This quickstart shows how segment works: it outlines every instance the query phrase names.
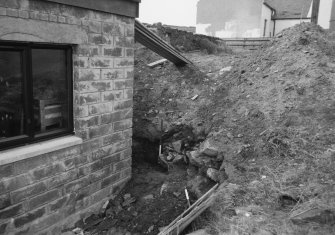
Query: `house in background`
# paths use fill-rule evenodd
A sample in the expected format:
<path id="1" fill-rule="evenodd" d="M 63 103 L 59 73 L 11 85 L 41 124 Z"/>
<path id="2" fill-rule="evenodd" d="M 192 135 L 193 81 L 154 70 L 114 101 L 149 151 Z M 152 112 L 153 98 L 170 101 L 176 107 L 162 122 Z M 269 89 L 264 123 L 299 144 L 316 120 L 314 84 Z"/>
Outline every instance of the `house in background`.
<path id="1" fill-rule="evenodd" d="M 235 1 L 223 0 L 211 0 L 209 5 L 209 0 L 199 0 L 197 7 L 197 18 L 196 33 L 225 38 L 246 38 L 271 37 L 278 33 L 284 29 L 304 22 L 311 22 L 314 14 L 315 20 L 319 25 L 326 29 L 331 29 L 332 18 L 335 18 L 334 0 L 256 0 L 239 0 Z"/>

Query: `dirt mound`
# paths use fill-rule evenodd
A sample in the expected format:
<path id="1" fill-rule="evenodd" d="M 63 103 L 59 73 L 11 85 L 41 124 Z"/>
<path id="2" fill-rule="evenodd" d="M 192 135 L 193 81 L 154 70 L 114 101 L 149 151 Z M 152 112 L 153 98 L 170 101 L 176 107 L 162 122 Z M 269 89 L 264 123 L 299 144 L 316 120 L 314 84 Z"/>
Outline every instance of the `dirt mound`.
<path id="1" fill-rule="evenodd" d="M 222 215 L 216 219 L 216 224 L 226 220 L 232 221 L 238 229 L 234 232 L 243 233 L 252 231 L 256 234 L 266 231 L 277 234 L 306 234 L 306 231 L 313 231 L 320 234 L 332 234 L 333 230 L 334 202 L 330 199 L 335 193 L 333 185 L 335 180 L 334 167 L 335 147 L 334 143 L 335 105 L 335 84 L 334 43 L 326 32 L 317 26 L 310 24 L 302 24 L 286 30 L 258 51 L 234 62 L 232 71 L 220 77 L 221 83 L 212 96 L 211 105 L 202 107 L 199 113 L 214 128 L 210 136 L 223 153 L 225 159 L 221 168 L 225 170 L 229 177 L 229 182 L 243 185 L 244 191 L 236 193 L 235 216 L 225 212 L 227 208 L 214 209 Z M 230 230 L 230 226 L 212 226 L 213 229 L 220 232 Z M 298 218 L 306 224 L 299 226 L 295 224 L 297 215 L 305 214 L 307 218 Z M 311 203 L 313 209 L 317 208 L 318 212 L 311 215 Z M 311 221 L 315 222 L 319 225 L 313 228 Z M 238 213 L 241 209 L 244 213 Z"/>

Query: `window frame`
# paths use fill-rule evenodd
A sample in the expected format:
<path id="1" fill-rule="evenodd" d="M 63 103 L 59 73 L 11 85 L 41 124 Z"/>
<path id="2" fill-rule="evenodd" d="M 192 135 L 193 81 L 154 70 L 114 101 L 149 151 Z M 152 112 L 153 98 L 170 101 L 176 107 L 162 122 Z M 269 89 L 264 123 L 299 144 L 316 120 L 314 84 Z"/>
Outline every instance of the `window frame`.
<path id="1" fill-rule="evenodd" d="M 73 51 L 73 45 L 65 44 L 39 43 L 29 42 L 0 41 L 0 50 L 17 51 L 22 51 L 21 55 L 22 71 L 22 92 L 24 101 L 22 106 L 25 114 L 24 123 L 24 127 L 26 132 L 22 135 L 11 137 L 0 143 L 0 151 L 24 145 L 30 144 L 63 136 L 74 134 L 73 104 L 73 57 L 72 59 Z M 65 51 L 66 55 L 66 87 L 67 91 L 68 125 L 66 128 L 39 134 L 34 133 L 34 110 L 33 87 L 32 54 L 32 49 L 60 49 Z"/>

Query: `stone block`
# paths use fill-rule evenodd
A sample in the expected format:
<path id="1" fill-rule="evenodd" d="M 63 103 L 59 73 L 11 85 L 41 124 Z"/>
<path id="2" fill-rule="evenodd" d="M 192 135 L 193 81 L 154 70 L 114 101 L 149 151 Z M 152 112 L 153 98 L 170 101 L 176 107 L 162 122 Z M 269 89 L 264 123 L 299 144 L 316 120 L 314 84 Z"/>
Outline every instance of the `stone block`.
<path id="1" fill-rule="evenodd" d="M 89 105 L 85 105 L 81 106 L 75 106 L 74 109 L 74 116 L 78 118 L 83 117 L 85 117 L 89 115 L 88 106 Z"/>
<path id="2" fill-rule="evenodd" d="M 115 37 L 115 40 L 114 45 L 120 47 L 124 47 L 133 48 L 134 46 L 134 37 Z"/>
<path id="3" fill-rule="evenodd" d="M 0 192 L 4 192 L 3 193 L 15 190 L 28 185 L 31 183 L 32 183 L 32 179 L 30 178 L 28 174 L 22 174 L 24 175 L 20 175 L 8 178 L 4 178 L 0 180 Z"/>
<path id="4" fill-rule="evenodd" d="M 102 31 L 102 23 L 98 21 L 90 21 L 89 20 L 88 25 L 89 32 L 94 33 L 101 33 Z"/>
<path id="5" fill-rule="evenodd" d="M 6 8 L 0 7 L 0 14 L 1 16 L 5 16 L 6 14 Z M 0 234 L 1 234 L 1 233 L 0 232 Z"/>
<path id="6" fill-rule="evenodd" d="M 105 156 L 102 160 L 102 164 L 105 166 L 110 165 L 114 163 L 119 162 L 121 159 L 121 153 L 117 153 L 110 156 L 106 157 Z"/>
<path id="7" fill-rule="evenodd" d="M 124 73 L 123 69 L 101 69 L 101 79 L 104 80 L 111 80 L 120 79 L 124 78 Z"/>
<path id="8" fill-rule="evenodd" d="M 122 111 L 123 113 L 124 120 L 125 119 L 132 119 L 133 117 L 133 109 L 131 108 L 129 109 L 127 109 Z"/>
<path id="9" fill-rule="evenodd" d="M 106 124 L 115 122 L 120 121 L 124 118 L 123 112 L 121 111 L 116 111 L 116 112 L 104 114 L 101 117 L 101 122 L 102 124 Z"/>
<path id="10" fill-rule="evenodd" d="M 19 14 L 18 10 L 14 9 L 12 9 L 8 8 L 7 11 L 7 16 L 14 17 L 18 17 L 19 15 Z"/>
<path id="11" fill-rule="evenodd" d="M 123 120 L 119 122 L 115 122 L 114 125 L 114 131 L 121 131 L 131 128 L 133 123 L 132 120 L 133 119 L 125 119 L 127 120 Z"/>
<path id="12" fill-rule="evenodd" d="M 47 185 L 43 182 L 38 182 L 38 183 L 31 185 L 28 186 L 24 188 L 21 188 L 15 191 L 11 192 L 11 200 L 14 204 L 22 201 L 28 198 L 42 193 L 46 191 L 47 189 Z"/>
<path id="13" fill-rule="evenodd" d="M 83 93 L 89 93 L 101 91 L 112 90 L 113 88 L 113 82 L 111 81 L 83 81 L 85 82 L 80 82 L 78 83 L 79 87 L 79 91 Z"/>
<path id="14" fill-rule="evenodd" d="M 213 142 L 207 139 L 206 141 L 205 139 L 205 141 L 201 143 L 199 151 L 200 151 L 200 153 L 210 157 L 214 157 L 213 158 L 217 157 L 219 152 L 217 146 L 216 146 L 212 143 Z"/>
<path id="15" fill-rule="evenodd" d="M 107 124 L 105 125 L 97 126 L 90 128 L 89 133 L 89 137 L 92 138 L 98 137 L 110 134 L 113 132 L 113 125 L 109 124 Z"/>
<path id="16" fill-rule="evenodd" d="M 89 114 L 92 115 L 100 114 L 109 113 L 113 111 L 113 102 L 106 102 L 108 103 L 104 103 L 94 104 L 89 106 Z"/>
<path id="17" fill-rule="evenodd" d="M 74 169 L 55 176 L 48 179 L 44 181 L 47 186 L 48 190 L 55 188 L 70 182 L 76 179 L 77 178 L 78 170 L 76 169 Z"/>
<path id="18" fill-rule="evenodd" d="M 13 176 L 14 172 L 13 164 L 7 164 L 9 165 L 4 165 L 0 166 L 0 179 L 4 179 L 2 178 Z"/>
<path id="19" fill-rule="evenodd" d="M 79 69 L 78 72 L 78 81 L 90 81 L 99 80 L 100 78 L 100 69 Z M 90 51 L 87 53 L 91 53 Z M 83 53 L 82 50 L 81 53 Z"/>
<path id="20" fill-rule="evenodd" d="M 0 195 L 0 210 L 5 208 L 11 205 L 10 198 L 10 197 L 9 193 L 5 194 Z"/>
<path id="21" fill-rule="evenodd" d="M 115 58 L 114 61 L 114 68 L 120 68 L 133 67 L 134 65 L 134 59 L 129 57 L 125 58 Z"/>
<path id="22" fill-rule="evenodd" d="M 75 103 L 79 105 L 86 105 L 98 103 L 101 101 L 100 96 L 101 96 L 99 92 L 95 92 L 93 93 L 89 93 L 79 94 L 75 95 Z"/>
<path id="23" fill-rule="evenodd" d="M 16 204 L 16 205 L 8 207 L 7 207 L 4 209 L 0 210 L 0 221 L 2 220 L 6 220 L 19 215 L 23 213 L 24 213 L 24 208 L 23 204 Z"/>
<path id="24" fill-rule="evenodd" d="M 133 79 L 134 77 L 134 69 L 132 68 L 126 68 L 125 71 L 126 79 Z"/>
<path id="25" fill-rule="evenodd" d="M 88 163 L 88 156 L 86 155 L 80 155 L 78 156 L 72 157 L 65 160 L 64 161 L 64 165 L 67 171 L 77 167 L 85 164 Z"/>
<path id="26" fill-rule="evenodd" d="M 109 176 L 112 171 L 110 166 L 105 165 L 103 166 L 107 166 L 106 167 L 100 170 L 94 172 L 89 175 L 90 179 L 90 182 L 93 183 Z"/>
<path id="27" fill-rule="evenodd" d="M 30 199 L 29 199 L 28 203 L 29 207 L 29 210 L 31 210 L 35 208 L 43 205 L 54 200 L 55 200 L 61 196 L 61 194 L 58 189 L 53 189 L 55 190 L 48 191 L 44 193 Z"/>
<path id="28" fill-rule="evenodd" d="M 53 22 L 57 22 L 58 20 L 58 19 L 57 15 L 50 14 L 49 17 L 49 21 Z"/>
<path id="29" fill-rule="evenodd" d="M 126 149 L 128 147 L 127 145 L 127 141 L 120 141 L 122 142 L 118 142 L 107 146 L 104 146 L 102 149 L 107 153 L 109 154 L 107 155 L 112 155 L 116 153 Z"/>
<path id="30" fill-rule="evenodd" d="M 124 99 L 133 99 L 133 89 L 126 89 L 124 92 Z"/>
<path id="31" fill-rule="evenodd" d="M 19 17 L 22 18 L 28 19 L 29 17 L 29 12 L 27 11 L 19 11 L 18 14 L 19 12 Z"/>
<path id="32" fill-rule="evenodd" d="M 83 129 L 95 126 L 100 125 L 101 122 L 100 117 L 101 116 L 88 116 L 90 117 L 79 118 L 75 120 L 75 129 Z"/>
<path id="33" fill-rule="evenodd" d="M 67 19 L 66 21 L 66 17 L 62 16 L 58 16 L 58 22 L 61 23 L 66 23 Z"/>
<path id="34" fill-rule="evenodd" d="M 61 163 L 55 163 L 47 167 L 35 169 L 31 171 L 31 174 L 34 180 L 34 181 L 38 181 L 44 178 L 50 177 L 65 171 L 65 166 Z"/>
<path id="35" fill-rule="evenodd" d="M 101 186 L 102 189 L 107 187 L 117 182 L 120 178 L 120 173 L 115 173 L 117 174 L 114 174 L 108 177 L 103 180 L 102 179 Z"/>
<path id="36" fill-rule="evenodd" d="M 114 83 L 114 89 L 116 90 L 120 90 L 125 88 L 125 80 L 115 80 Z"/>
<path id="37" fill-rule="evenodd" d="M 103 51 L 103 55 L 106 57 L 122 57 L 123 55 L 123 51 L 121 47 L 108 47 L 104 46 L 102 50 Z"/>
<path id="38" fill-rule="evenodd" d="M 128 48 L 124 51 L 126 51 L 125 54 L 126 57 L 133 57 L 134 55 L 134 49 L 130 48 Z"/>
<path id="39" fill-rule="evenodd" d="M 46 210 L 45 207 L 32 211 L 31 211 L 28 213 L 23 215 L 16 218 L 15 217 L 14 224 L 16 228 L 18 228 L 23 226 L 31 222 L 32 222 L 37 219 L 42 217 L 42 216 L 46 214 Z"/>
<path id="40" fill-rule="evenodd" d="M 81 178 L 77 180 L 71 182 L 65 185 L 64 188 L 65 193 L 69 193 L 74 192 L 89 185 L 90 181 L 89 183 L 89 177 L 83 177 L 85 178 Z"/>
<path id="41" fill-rule="evenodd" d="M 104 45 L 108 44 L 109 45 L 113 45 L 114 43 L 113 37 L 109 37 L 105 35 L 90 33 L 89 36 L 88 40 L 90 44 L 97 45 Z"/>
<path id="42" fill-rule="evenodd" d="M 102 92 L 101 94 L 101 98 L 102 102 L 106 102 L 116 100 L 120 100 L 124 99 L 124 94 L 123 90 L 115 90 L 117 91 L 112 91 Z"/>
<path id="43" fill-rule="evenodd" d="M 110 22 L 104 22 L 102 28 L 103 26 L 103 32 L 104 34 L 108 34 L 116 36 L 122 36 L 124 35 L 124 31 L 123 27 L 119 24 Z"/>
<path id="44" fill-rule="evenodd" d="M 110 135 L 104 136 L 103 139 L 103 146 L 104 146 L 116 143 L 116 142 L 120 142 L 120 141 L 124 140 L 124 136 L 122 132 L 117 132 L 119 133 L 114 133 Z"/>
<path id="45" fill-rule="evenodd" d="M 133 100 L 132 99 L 130 100 L 115 101 L 114 104 L 114 109 L 115 111 L 125 109 L 132 108 L 133 104 Z"/>
<path id="46" fill-rule="evenodd" d="M 114 170 L 115 172 L 119 172 L 123 170 L 123 169 L 130 168 L 131 168 L 132 161 L 130 160 L 132 159 L 128 159 L 123 161 L 122 161 L 115 164 Z"/>
<path id="47" fill-rule="evenodd" d="M 125 80 L 125 88 L 133 88 L 133 80 L 132 79 L 129 79 Z"/>
<path id="48" fill-rule="evenodd" d="M 114 59 L 102 57 L 92 57 L 90 60 L 90 67 L 93 68 L 113 68 L 114 66 Z"/>
<path id="49" fill-rule="evenodd" d="M 92 152 L 96 150 L 100 147 L 100 139 L 92 139 L 94 140 L 90 140 L 85 142 L 81 145 L 81 153 L 85 153 Z"/>

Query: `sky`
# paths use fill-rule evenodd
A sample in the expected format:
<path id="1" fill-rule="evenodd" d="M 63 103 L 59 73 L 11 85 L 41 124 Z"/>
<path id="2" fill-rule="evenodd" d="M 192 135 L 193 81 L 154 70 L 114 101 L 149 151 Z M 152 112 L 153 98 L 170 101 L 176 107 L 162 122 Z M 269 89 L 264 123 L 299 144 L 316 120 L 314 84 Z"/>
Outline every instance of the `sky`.
<path id="1" fill-rule="evenodd" d="M 196 5 L 199 0 L 142 0 L 140 4 L 140 9 L 139 20 L 144 23 L 156 23 L 160 22 L 164 24 L 182 26 L 196 26 Z"/>

